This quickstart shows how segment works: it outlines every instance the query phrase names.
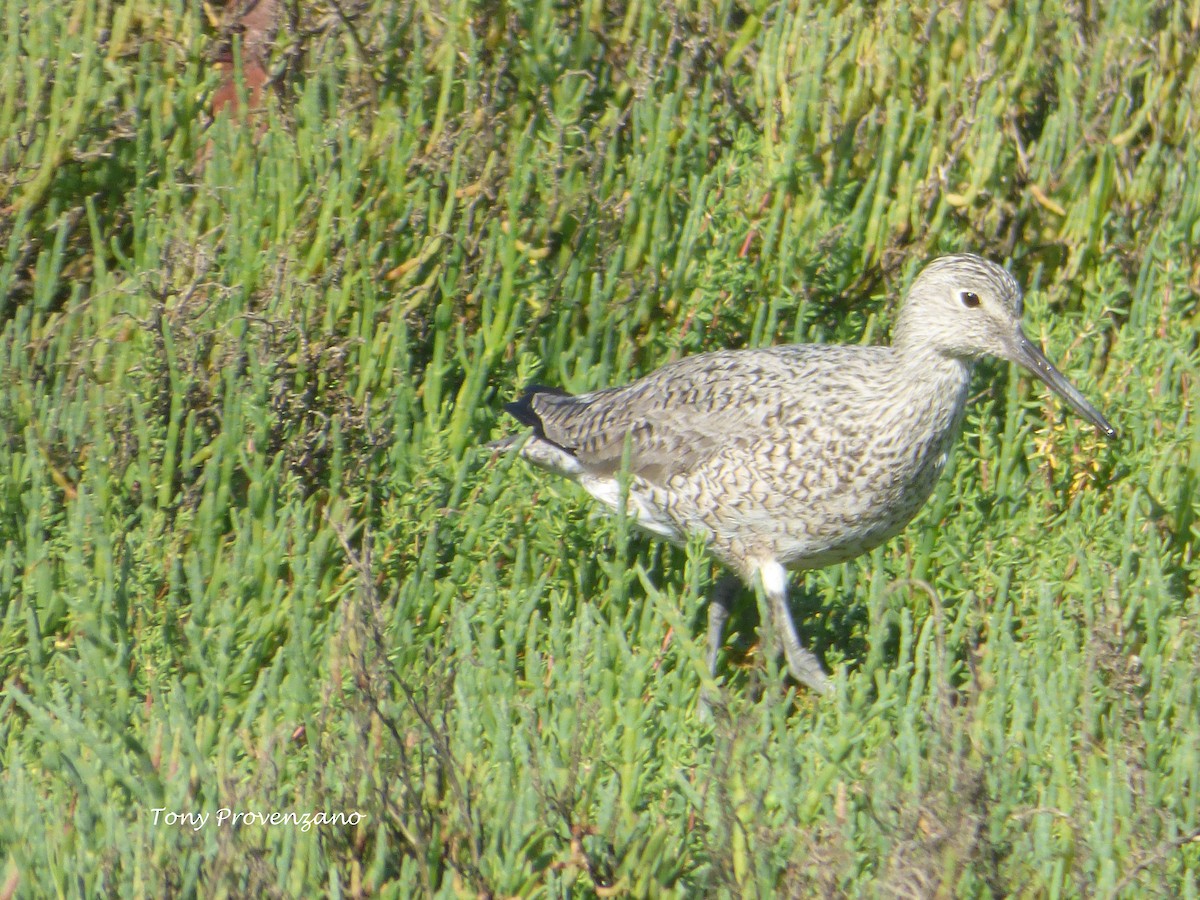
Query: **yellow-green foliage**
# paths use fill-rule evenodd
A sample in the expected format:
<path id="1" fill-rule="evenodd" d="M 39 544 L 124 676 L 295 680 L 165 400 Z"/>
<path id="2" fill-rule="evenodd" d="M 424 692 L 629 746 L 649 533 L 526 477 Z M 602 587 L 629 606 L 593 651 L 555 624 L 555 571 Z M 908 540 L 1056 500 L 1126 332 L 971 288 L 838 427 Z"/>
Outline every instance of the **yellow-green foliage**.
<path id="1" fill-rule="evenodd" d="M 1198 896 L 1200 888 L 1200 700 L 1196 541 L 1200 432 L 1192 400 L 1198 377 L 1200 3 L 1068 2 L 873 4 L 446 0 L 284 3 L 265 108 L 210 121 L 216 33 L 196 2 L 5 1 L 0 39 L 0 895 L 884 896 Z M 1006 366 L 983 366 L 960 450 L 929 507 L 904 535 L 858 562 L 806 575 L 794 601 L 806 637 L 839 673 L 832 699 L 793 693 L 758 650 L 751 598 L 720 668 L 724 698 L 711 725 L 700 719 L 703 599 L 714 571 L 699 549 L 668 549 L 593 511 L 577 490 L 481 447 L 514 427 L 499 407 L 531 379 L 579 391 L 632 378 L 686 352 L 789 340 L 882 341 L 907 280 L 931 256 L 962 248 L 1006 262 L 1028 288 L 1028 329 L 1123 433 L 1109 446 Z M 334 824 L 215 822 L 219 811 L 342 815 Z M 166 812 L 212 816 L 204 826 L 165 823 Z"/>

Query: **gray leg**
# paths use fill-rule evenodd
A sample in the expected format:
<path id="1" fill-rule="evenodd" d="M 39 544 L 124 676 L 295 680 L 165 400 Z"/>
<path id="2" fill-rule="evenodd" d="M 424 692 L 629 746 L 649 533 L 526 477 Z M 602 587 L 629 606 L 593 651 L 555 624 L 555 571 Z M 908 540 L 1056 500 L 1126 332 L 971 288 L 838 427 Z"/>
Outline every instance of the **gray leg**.
<path id="1" fill-rule="evenodd" d="M 778 563 L 773 561 L 760 568 L 759 572 L 767 601 L 770 622 L 763 621 L 764 626 L 770 627 L 783 650 L 791 676 L 817 693 L 826 694 L 831 692 L 832 686 L 817 657 L 800 643 L 787 603 L 787 583 L 786 570 Z"/>
<path id="2" fill-rule="evenodd" d="M 707 647 L 707 661 L 710 674 L 715 677 L 719 652 L 722 645 L 725 627 L 735 598 L 741 587 L 741 583 L 738 577 L 730 573 L 725 573 L 711 591 L 708 610 Z M 718 702 L 719 694 L 713 693 L 706 687 L 700 691 L 698 714 L 703 721 L 711 721 L 713 717 L 712 709 Z"/>
<path id="3" fill-rule="evenodd" d="M 723 641 L 724 630 L 731 610 L 733 601 L 741 587 L 741 583 L 738 577 L 731 573 L 725 573 L 712 591 L 708 608 L 707 661 L 710 674 L 715 677 L 719 651 Z"/>

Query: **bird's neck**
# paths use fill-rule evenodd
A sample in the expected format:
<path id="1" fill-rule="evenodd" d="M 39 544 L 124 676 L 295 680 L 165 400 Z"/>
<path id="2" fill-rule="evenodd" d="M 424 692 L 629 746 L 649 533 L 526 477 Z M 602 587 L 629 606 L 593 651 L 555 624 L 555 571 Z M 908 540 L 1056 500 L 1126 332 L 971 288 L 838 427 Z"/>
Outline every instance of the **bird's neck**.
<path id="1" fill-rule="evenodd" d="M 905 397 L 903 415 L 912 430 L 946 441 L 951 440 L 959 427 L 965 407 L 973 365 L 970 361 L 923 348 L 896 355 L 897 379 L 900 387 L 896 395 Z"/>

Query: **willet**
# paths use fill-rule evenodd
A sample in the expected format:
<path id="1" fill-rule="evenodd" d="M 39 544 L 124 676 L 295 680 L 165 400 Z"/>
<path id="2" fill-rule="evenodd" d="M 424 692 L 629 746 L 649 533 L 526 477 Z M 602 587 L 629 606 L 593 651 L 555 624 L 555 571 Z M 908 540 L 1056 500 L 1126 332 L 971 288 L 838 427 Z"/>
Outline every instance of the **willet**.
<path id="1" fill-rule="evenodd" d="M 998 356 L 1024 366 L 1110 439 L 1116 431 L 1021 331 L 1022 291 L 1008 271 L 978 256 L 964 254 L 935 259 L 918 274 L 899 312 L 891 346 L 801 345 L 704 353 L 673 362 L 627 385 L 575 396 L 538 385 L 504 408 L 534 432 L 520 452 L 531 463 L 574 480 L 607 507 L 618 508 L 622 467 L 627 468 L 626 508 L 642 528 L 680 544 L 699 534 L 711 552 L 751 587 L 759 579 L 767 602 L 762 624 L 769 646 L 780 643 L 793 678 L 821 693 L 831 686 L 818 658 L 800 643 L 787 603 L 786 569 L 809 570 L 857 557 L 900 532 L 928 500 L 962 422 L 973 364 L 984 355 Z M 707 661 L 713 673 L 738 579 L 727 576 L 718 583 L 709 603 Z"/>

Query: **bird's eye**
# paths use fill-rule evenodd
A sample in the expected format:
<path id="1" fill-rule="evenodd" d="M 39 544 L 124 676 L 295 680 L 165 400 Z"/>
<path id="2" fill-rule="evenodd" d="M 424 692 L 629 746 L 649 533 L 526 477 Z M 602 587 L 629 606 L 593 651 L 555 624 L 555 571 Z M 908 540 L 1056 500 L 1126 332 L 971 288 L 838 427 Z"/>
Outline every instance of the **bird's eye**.
<path id="1" fill-rule="evenodd" d="M 969 291 L 963 291 L 960 295 L 963 305 L 969 308 L 977 308 L 980 304 L 980 298 L 975 292 Z"/>

